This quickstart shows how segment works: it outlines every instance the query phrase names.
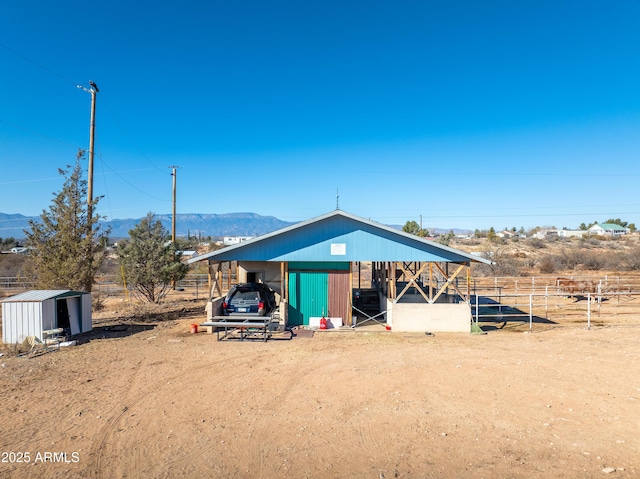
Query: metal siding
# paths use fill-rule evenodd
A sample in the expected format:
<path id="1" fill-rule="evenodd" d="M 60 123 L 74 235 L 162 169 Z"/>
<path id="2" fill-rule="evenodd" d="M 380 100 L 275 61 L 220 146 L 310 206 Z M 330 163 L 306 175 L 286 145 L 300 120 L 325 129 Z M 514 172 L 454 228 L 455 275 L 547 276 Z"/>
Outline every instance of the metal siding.
<path id="1" fill-rule="evenodd" d="M 8 306 L 3 303 L 2 306 L 2 323 L 3 339 L 3 343 L 8 343 L 7 338 L 6 325 L 5 320 L 8 308 Z"/>
<path id="2" fill-rule="evenodd" d="M 321 272 L 311 272 L 295 271 L 289 273 L 289 299 L 288 326 L 305 325 L 309 325 L 309 317 L 314 316 L 320 316 L 327 313 L 328 307 L 328 277 L 327 273 Z"/>
<path id="3" fill-rule="evenodd" d="M 299 297 L 300 285 L 300 278 L 298 272 L 289 272 L 288 281 L 288 287 L 289 301 L 287 315 L 287 323 L 288 327 L 299 326 L 303 324 L 302 314 L 301 314 L 299 305 L 300 301 Z"/>
<path id="4" fill-rule="evenodd" d="M 87 294 L 82 296 L 82 332 L 87 332 L 92 330 L 92 294 Z"/>
<path id="5" fill-rule="evenodd" d="M 479 258 L 473 258 L 467 253 L 410 235 L 403 232 L 339 212 L 305 223 L 298 227 L 290 227 L 229 249 L 205 256 L 213 261 L 304 261 L 322 262 L 333 261 L 349 262 L 360 261 L 396 261 L 447 262 L 467 263 L 471 261 L 487 262 Z M 343 243 L 346 248 L 346 255 L 331 255 L 331 243 Z"/>
<path id="6" fill-rule="evenodd" d="M 331 272 L 328 276 L 328 304 L 327 315 L 331 317 L 337 317 L 342 318 L 343 324 L 347 324 L 350 317 L 350 294 L 351 294 L 349 281 L 350 277 L 350 271 L 345 272 Z"/>
<path id="7" fill-rule="evenodd" d="M 13 303 L 3 303 L 3 342 L 8 343 L 16 344 L 22 342 L 28 336 L 42 337 L 41 314 L 41 302 L 17 302 Z"/>
<path id="8" fill-rule="evenodd" d="M 82 332 L 81 301 L 79 297 L 73 297 L 60 300 L 61 301 L 66 301 L 69 314 L 70 328 L 72 335 L 78 334 Z"/>
<path id="9" fill-rule="evenodd" d="M 380 261 L 462 262 L 468 262 L 469 258 L 451 251 L 443 250 L 442 246 L 416 237 L 412 238 L 396 233 L 366 225 L 358 224 L 345 218 L 336 218 L 331 222 L 327 221 L 317 224 L 309 224 L 305 230 L 289 231 L 285 237 L 271 237 L 257 243 L 216 256 L 218 261 L 228 261 L 232 260 L 249 261 L 327 262 Z M 346 246 L 346 255 L 331 255 L 331 243 L 340 243 Z"/>
<path id="10" fill-rule="evenodd" d="M 301 272 L 301 308 L 305 325 L 309 325 L 309 317 L 313 316 L 317 317 L 327 313 L 328 309 L 328 274 L 321 272 Z"/>
<path id="11" fill-rule="evenodd" d="M 57 318 L 56 303 L 56 299 L 51 299 L 41 303 L 41 326 L 43 330 L 54 329 L 58 327 Z"/>

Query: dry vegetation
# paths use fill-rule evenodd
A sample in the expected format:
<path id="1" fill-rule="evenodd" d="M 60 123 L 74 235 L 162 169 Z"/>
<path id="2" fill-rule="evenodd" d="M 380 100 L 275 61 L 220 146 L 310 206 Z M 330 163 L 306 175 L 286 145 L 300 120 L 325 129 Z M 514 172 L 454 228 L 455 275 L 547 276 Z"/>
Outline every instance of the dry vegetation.
<path id="1" fill-rule="evenodd" d="M 485 335 L 443 334 L 395 334 L 380 330 L 317 333 L 311 338 L 263 342 L 217 342 L 211 334 L 190 334 L 190 324 L 203 318 L 204 301 L 173 301 L 160 306 L 142 306 L 111 299 L 96 317 L 93 331 L 80 337 L 81 345 L 28 359 L 7 354 L 0 359 L 1 451 L 29 454 L 30 462 L 0 462 L 0 477 L 15 478 L 209 477 L 264 478 L 296 477 L 339 478 L 546 477 L 587 478 L 609 473 L 620 479 L 640 475 L 640 381 L 639 325 L 612 324 L 587 330 L 566 322 L 531 333 L 498 328 Z M 57 454 L 58 461 L 44 460 L 45 453 Z"/>
<path id="2" fill-rule="evenodd" d="M 104 298 L 102 310 L 95 312 L 93 332 L 80 336 L 80 345 L 31 358 L 16 356 L 20 349 L 5 347 L 0 362 L 1 452 L 30 453 L 30 463 L 0 462 L 0 478 L 105 477 L 234 477 L 239 478 L 320 477 L 324 478 L 511 477 L 636 477 L 640 474 L 640 348 L 640 321 L 618 316 L 595 323 L 591 330 L 560 314 L 531 332 L 519 322 L 513 327 L 489 327 L 486 335 L 436 334 L 397 334 L 375 329 L 337 333 L 316 333 L 314 337 L 270 342 L 218 342 L 209 334 L 190 334 L 190 324 L 204 319 L 204 299 L 186 300 L 172 296 L 163 305 L 144 305 L 119 298 Z M 450 244 L 465 251 L 492 251 L 495 269 L 474 267 L 474 275 L 527 276 L 540 274 L 626 272 L 636 269 L 632 258 L 640 255 L 637 238 L 611 241 L 600 239 L 544 242 L 525 240 L 490 243 L 472 240 Z M 42 461 L 46 452 L 66 461 Z"/>
<path id="3" fill-rule="evenodd" d="M 544 274 L 585 274 L 605 271 L 623 273 L 640 271 L 640 235 L 632 235 L 627 237 L 617 238 L 602 237 L 580 238 L 561 238 L 545 239 L 527 238 L 507 239 L 497 238 L 493 242 L 486 239 L 454 239 L 449 246 L 468 252 L 484 253 L 496 263 L 494 266 L 482 266 L 474 267 L 474 275 L 489 276 L 530 276 Z"/>

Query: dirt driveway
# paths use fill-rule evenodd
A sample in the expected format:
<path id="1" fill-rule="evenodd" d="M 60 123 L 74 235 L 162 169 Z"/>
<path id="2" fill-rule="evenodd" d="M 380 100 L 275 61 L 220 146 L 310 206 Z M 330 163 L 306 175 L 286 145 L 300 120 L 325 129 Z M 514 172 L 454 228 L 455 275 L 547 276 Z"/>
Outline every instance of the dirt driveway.
<path id="1" fill-rule="evenodd" d="M 130 327 L 120 335 L 103 331 L 85 344 L 31 359 L 0 357 L 1 477 L 186 478 L 391 478 L 454 477 L 469 478 L 538 477 L 543 478 L 638 477 L 640 468 L 640 327 L 631 325 L 593 328 L 558 327 L 532 333 L 495 330 L 486 335 L 372 333 L 316 333 L 313 338 L 263 342 L 217 342 L 214 335 L 189 333 L 189 319 Z"/>

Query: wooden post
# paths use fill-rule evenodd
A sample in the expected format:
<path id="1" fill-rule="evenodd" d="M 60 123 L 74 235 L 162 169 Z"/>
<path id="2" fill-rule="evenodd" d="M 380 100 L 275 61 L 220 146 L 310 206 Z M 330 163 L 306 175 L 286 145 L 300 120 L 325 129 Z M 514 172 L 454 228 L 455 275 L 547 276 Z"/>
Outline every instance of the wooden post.
<path id="1" fill-rule="evenodd" d="M 211 273 L 212 268 L 212 264 L 208 262 L 208 269 L 207 267 L 208 275 L 208 282 L 209 296 L 209 300 L 213 300 L 213 294 L 212 275 L 212 271 Z"/>
<path id="2" fill-rule="evenodd" d="M 285 267 L 285 263 L 281 261 L 280 266 L 280 295 L 281 301 L 283 300 L 284 296 L 284 281 L 285 281 L 284 277 Z"/>
<path id="3" fill-rule="evenodd" d="M 467 299 L 466 297 L 467 302 L 470 302 L 471 290 L 470 291 L 471 271 L 471 263 L 469 263 L 467 267 Z"/>
<path id="4" fill-rule="evenodd" d="M 433 292 L 434 288 L 433 285 L 433 262 L 430 262 L 429 265 L 429 303 L 433 304 Z"/>

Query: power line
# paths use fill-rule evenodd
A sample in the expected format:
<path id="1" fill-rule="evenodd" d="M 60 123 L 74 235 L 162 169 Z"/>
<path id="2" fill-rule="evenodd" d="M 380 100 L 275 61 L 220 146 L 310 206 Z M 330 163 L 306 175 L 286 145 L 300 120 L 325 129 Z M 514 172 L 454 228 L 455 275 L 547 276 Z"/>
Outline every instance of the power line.
<path id="1" fill-rule="evenodd" d="M 28 128 L 0 119 L 0 123 L 3 123 L 17 129 L 51 140 L 62 144 L 68 146 L 72 146 L 75 148 L 81 148 L 77 145 L 74 145 L 64 140 L 59 139 Z"/>
<path id="2" fill-rule="evenodd" d="M 101 160 L 108 169 L 120 179 L 128 185 L 137 191 L 153 199 L 164 202 L 170 202 L 170 200 L 163 199 L 152 195 L 146 192 L 139 188 L 122 176 L 117 172 L 107 163 L 101 158 Z"/>
<path id="3" fill-rule="evenodd" d="M 47 72 L 75 86 L 77 83 L 72 81 L 64 76 L 47 67 L 32 59 L 1 43 L 0 42 L 0 47 L 1 47 L 12 53 L 17 56 L 29 62 Z"/>
<path id="4" fill-rule="evenodd" d="M 121 123 L 116 116 L 115 113 L 106 100 L 104 93 L 102 95 L 103 101 L 105 105 L 111 114 L 115 122 L 125 135 L 132 144 L 138 151 L 144 160 L 148 162 L 152 166 L 156 169 L 166 175 L 166 171 L 155 164 L 150 160 L 148 158 L 137 144 L 125 129 Z"/>
<path id="5" fill-rule="evenodd" d="M 75 82 L 55 71 L 30 58 L 11 48 L 1 43 L 0 46 L 15 55 L 49 73 L 77 87 L 86 87 L 87 83 L 81 84 Z M 115 122 L 129 140 L 141 155 L 143 159 L 156 169 L 164 173 L 166 172 L 157 165 L 152 162 L 144 153 L 128 133 L 118 119 L 113 110 L 110 106 L 103 92 L 102 92 L 101 96 L 103 102 L 111 114 Z M 30 129 L 19 126 L 3 120 L 0 120 L 1 122 L 19 129 L 65 144 L 69 145 L 68 142 L 48 136 Z M 76 145 L 71 145 L 77 148 L 81 148 Z M 91 82 L 89 82 L 88 85 L 92 87 Z"/>

